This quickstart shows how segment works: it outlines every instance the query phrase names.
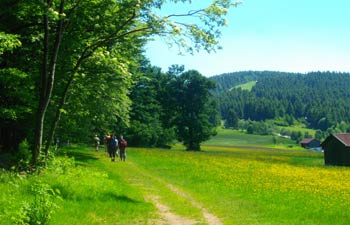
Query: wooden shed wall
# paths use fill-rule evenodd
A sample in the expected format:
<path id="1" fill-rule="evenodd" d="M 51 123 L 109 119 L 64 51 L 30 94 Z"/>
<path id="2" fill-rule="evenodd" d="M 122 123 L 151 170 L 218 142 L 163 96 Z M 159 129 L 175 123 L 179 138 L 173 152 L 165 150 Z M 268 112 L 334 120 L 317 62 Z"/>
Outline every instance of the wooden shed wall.
<path id="1" fill-rule="evenodd" d="M 325 164 L 328 165 L 350 166 L 350 148 L 348 147 L 347 147 L 334 137 L 330 137 L 325 143 L 324 142 L 322 146 L 324 149 L 324 156 Z"/>

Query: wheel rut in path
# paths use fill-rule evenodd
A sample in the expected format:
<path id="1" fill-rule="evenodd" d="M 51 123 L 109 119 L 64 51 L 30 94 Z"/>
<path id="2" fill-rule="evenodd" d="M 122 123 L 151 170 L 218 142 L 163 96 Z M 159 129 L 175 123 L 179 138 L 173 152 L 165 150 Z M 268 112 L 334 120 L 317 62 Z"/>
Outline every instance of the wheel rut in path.
<path id="1" fill-rule="evenodd" d="M 176 214 L 170 211 L 172 210 L 167 206 L 161 203 L 159 199 L 159 196 L 155 196 L 151 195 L 153 196 L 146 196 L 145 200 L 154 204 L 157 209 L 159 214 L 161 218 L 161 220 L 154 220 L 150 223 L 152 224 L 153 223 L 159 225 L 164 225 L 168 224 L 173 225 L 194 225 L 198 223 L 198 221 L 193 220 L 185 218 Z"/>
<path id="2" fill-rule="evenodd" d="M 168 184 L 168 188 L 185 199 L 186 199 L 191 202 L 192 205 L 197 208 L 200 209 L 208 225 L 222 225 L 222 223 L 220 219 L 215 215 L 209 212 L 205 207 L 195 200 L 189 195 L 184 192 L 181 191 L 174 186 L 170 184 Z"/>
<path id="3" fill-rule="evenodd" d="M 135 164 L 129 161 L 128 164 L 133 168 L 129 168 L 135 171 L 135 175 L 137 174 L 139 178 L 131 177 L 129 178 L 129 182 L 133 185 L 137 186 L 141 188 L 147 192 L 151 192 L 150 194 L 145 196 L 145 201 L 152 203 L 156 208 L 160 217 L 160 219 L 153 220 L 149 221 L 149 224 L 154 225 L 193 225 L 198 224 L 219 225 L 223 224 L 219 218 L 215 215 L 209 212 L 201 203 L 197 201 L 187 193 L 179 189 L 172 184 L 169 183 L 156 176 L 153 175 L 148 171 L 140 168 Z M 157 195 L 157 190 L 156 185 L 146 184 L 146 182 L 142 182 L 140 176 L 143 179 L 147 179 L 153 182 L 157 182 L 165 187 L 171 192 L 175 194 L 189 203 L 195 208 L 199 209 L 203 217 L 199 222 L 195 220 L 186 218 L 180 215 L 175 214 L 170 207 L 165 204 L 161 200 L 161 196 Z"/>

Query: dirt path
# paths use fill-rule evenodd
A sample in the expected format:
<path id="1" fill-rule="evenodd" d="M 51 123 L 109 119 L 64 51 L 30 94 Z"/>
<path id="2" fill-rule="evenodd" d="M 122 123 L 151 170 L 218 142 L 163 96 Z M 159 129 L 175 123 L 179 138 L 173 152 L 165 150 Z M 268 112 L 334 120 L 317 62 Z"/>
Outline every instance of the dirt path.
<path id="1" fill-rule="evenodd" d="M 160 220 L 154 220 L 150 223 L 154 222 L 158 225 L 164 225 L 168 224 L 170 225 L 174 224 L 179 225 L 193 225 L 199 222 L 197 221 L 185 218 L 181 216 L 174 214 L 169 207 L 161 203 L 159 199 L 159 196 L 146 196 L 146 201 L 152 202 L 158 210 L 158 213 L 161 218 Z"/>
<path id="2" fill-rule="evenodd" d="M 189 195 L 184 192 L 181 191 L 172 185 L 170 184 L 168 184 L 168 188 L 174 192 L 175 193 L 181 196 L 185 199 L 189 200 L 193 206 L 201 210 L 204 217 L 208 225 L 222 225 L 222 223 L 220 219 L 218 217 L 211 213 L 201 204 L 195 200 Z"/>
<path id="3" fill-rule="evenodd" d="M 145 193 L 145 201 L 152 203 L 155 207 L 157 209 L 158 219 L 152 219 L 148 221 L 148 224 L 153 225 L 192 225 L 199 224 L 218 225 L 222 225 L 221 221 L 218 217 L 211 213 L 201 203 L 197 201 L 187 193 L 174 186 L 173 184 L 168 183 L 162 179 L 152 174 L 148 171 L 141 168 L 129 161 L 128 163 L 132 171 L 133 176 L 129 178 L 129 183 L 133 185 L 143 189 Z M 166 203 L 158 193 L 162 193 L 157 189 L 160 187 L 177 196 L 183 204 L 190 204 L 194 208 L 198 210 L 202 216 L 199 218 L 194 219 L 186 218 L 184 216 L 176 214 Z"/>

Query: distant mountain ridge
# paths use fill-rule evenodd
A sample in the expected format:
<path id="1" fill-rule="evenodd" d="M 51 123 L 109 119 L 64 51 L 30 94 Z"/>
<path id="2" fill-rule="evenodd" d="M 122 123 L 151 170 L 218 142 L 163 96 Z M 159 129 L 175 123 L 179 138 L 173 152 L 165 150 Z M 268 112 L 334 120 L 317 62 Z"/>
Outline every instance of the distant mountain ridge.
<path id="1" fill-rule="evenodd" d="M 208 78 L 216 82 L 217 87 L 213 92 L 218 101 L 221 114 L 224 119 L 227 117 L 229 110 L 234 110 L 239 118 L 255 120 L 259 121 L 269 119 L 290 117 L 300 120 L 305 119 L 308 127 L 324 130 L 342 123 L 350 124 L 350 73 L 327 72 L 293 73 L 270 71 L 245 71 L 241 72 L 228 73 Z M 257 81 L 250 91 L 233 88 L 251 81 Z"/>

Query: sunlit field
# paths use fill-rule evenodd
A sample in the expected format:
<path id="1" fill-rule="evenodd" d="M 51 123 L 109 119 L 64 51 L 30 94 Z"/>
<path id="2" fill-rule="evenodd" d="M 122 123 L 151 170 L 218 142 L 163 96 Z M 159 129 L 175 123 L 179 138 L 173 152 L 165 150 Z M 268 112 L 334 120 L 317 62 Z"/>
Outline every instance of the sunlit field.
<path id="1" fill-rule="evenodd" d="M 322 153 L 294 150 L 265 149 L 204 146 L 201 152 L 188 152 L 178 147 L 172 150 L 135 148 L 128 148 L 127 161 L 111 163 L 104 152 L 95 152 L 92 147 L 79 147 L 62 150 L 63 153 L 55 164 L 39 176 L 10 175 L 2 171 L 0 178 L 0 214 L 1 224 L 14 224 L 14 216 L 18 216 L 23 202 L 33 202 L 33 195 L 31 188 L 35 184 L 47 184 L 62 197 L 54 201 L 57 206 L 52 213 L 51 224 L 160 224 L 160 215 L 155 205 L 149 200 L 150 196 L 156 196 L 162 204 L 166 205 L 172 213 L 197 221 L 193 224 L 208 224 L 203 218 L 199 209 L 191 205 L 191 201 L 199 202 L 203 208 L 220 218 L 223 224 L 267 224 L 272 225 L 291 224 L 350 224 L 350 168 L 324 166 Z M 173 187 L 189 196 L 192 201 L 173 191 L 168 187 Z M 67 157 L 74 157 L 75 161 L 67 160 Z"/>
<path id="2" fill-rule="evenodd" d="M 233 88 L 241 88 L 243 90 L 251 91 L 254 86 L 256 85 L 256 81 L 252 81 L 239 85 L 238 85 Z"/>
<path id="3" fill-rule="evenodd" d="M 247 134 L 241 131 L 228 129 L 218 129 L 218 134 L 213 138 L 203 143 L 203 145 L 210 146 L 254 146 L 274 148 L 302 149 L 296 142 L 286 138 L 269 135 L 264 135 Z"/>
<path id="4" fill-rule="evenodd" d="M 224 224 L 349 224 L 350 218 L 350 169 L 341 167 L 324 167 L 322 154 L 303 151 L 269 150 L 255 150 L 227 148 L 208 148 L 200 153 L 188 152 L 179 152 L 156 150 L 133 150 L 134 159 L 138 164 L 150 169 L 161 178 L 182 188 L 191 193 L 196 199 L 200 199 L 223 220 Z"/>

